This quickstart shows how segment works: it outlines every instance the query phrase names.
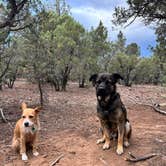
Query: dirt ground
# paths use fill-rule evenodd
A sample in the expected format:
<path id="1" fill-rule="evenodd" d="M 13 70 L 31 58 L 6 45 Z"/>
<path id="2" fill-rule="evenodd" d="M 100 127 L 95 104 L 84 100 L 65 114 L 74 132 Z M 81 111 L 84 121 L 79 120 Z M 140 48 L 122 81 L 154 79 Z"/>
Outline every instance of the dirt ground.
<path id="1" fill-rule="evenodd" d="M 39 148 L 38 148 L 40 155 L 37 157 L 32 156 L 31 151 L 28 152 L 29 161 L 25 162 L 21 161 L 20 155 L 12 151 L 10 147 L 13 133 L 13 130 L 8 123 L 4 123 L 0 118 L 0 165 L 4 166 L 49 166 L 56 158 L 62 154 L 64 155 L 56 165 L 59 166 L 124 166 L 132 165 L 141 166 L 166 166 L 166 116 L 160 114 L 156 112 L 150 107 L 136 104 L 133 104 L 137 101 L 147 103 L 152 101 L 152 100 L 158 103 L 166 102 L 166 88 L 163 87 L 143 85 L 135 86 L 129 88 L 118 85 L 118 90 L 125 105 L 128 111 L 128 116 L 131 122 L 133 131 L 131 141 L 131 145 L 127 148 L 124 149 L 124 154 L 119 157 L 116 153 L 116 147 L 117 141 L 112 141 L 111 149 L 104 151 L 102 149 L 102 145 L 96 145 L 96 141 L 101 135 L 98 129 L 100 125 L 96 115 L 96 100 L 94 88 L 90 87 L 83 89 L 79 89 L 77 84 L 70 82 L 67 88 L 67 92 L 55 92 L 53 88 L 49 87 L 45 87 L 45 91 L 47 99 L 47 104 L 41 112 L 40 115 L 41 126 Z M 21 115 L 20 104 L 23 100 L 30 106 L 36 106 L 39 102 L 39 94 L 36 85 L 28 83 L 23 80 L 20 80 L 16 82 L 14 89 L 9 89 L 5 88 L 0 94 L 0 107 L 4 109 L 4 113 L 13 128 L 16 121 Z M 154 152 L 155 153 L 159 153 L 162 155 L 137 163 L 129 163 L 123 159 L 128 156 L 128 152 L 131 152 L 137 156 L 139 156 Z"/>

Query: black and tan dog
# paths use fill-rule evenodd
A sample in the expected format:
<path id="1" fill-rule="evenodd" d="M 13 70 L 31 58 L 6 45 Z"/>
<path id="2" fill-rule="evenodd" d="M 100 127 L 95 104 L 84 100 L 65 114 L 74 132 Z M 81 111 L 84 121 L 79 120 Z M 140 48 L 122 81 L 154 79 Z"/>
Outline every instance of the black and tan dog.
<path id="1" fill-rule="evenodd" d="M 116 84 L 119 79 L 123 79 L 120 75 L 116 73 L 112 74 L 105 73 L 103 74 L 95 74 L 91 76 L 89 80 L 92 81 L 93 86 L 95 86 L 96 90 L 97 102 L 98 100 L 97 107 L 97 116 L 99 117 L 103 133 L 103 134 L 102 138 L 97 141 L 97 144 L 102 143 L 104 143 L 103 148 L 104 150 L 110 148 L 110 140 L 111 134 L 116 135 L 116 133 L 118 137 L 117 154 L 120 154 L 119 155 L 123 153 L 123 143 L 125 147 L 129 146 L 129 140 L 131 136 L 131 126 L 128 119 L 127 118 L 127 113 L 126 109 L 121 100 L 120 97 L 119 93 L 116 92 Z"/>

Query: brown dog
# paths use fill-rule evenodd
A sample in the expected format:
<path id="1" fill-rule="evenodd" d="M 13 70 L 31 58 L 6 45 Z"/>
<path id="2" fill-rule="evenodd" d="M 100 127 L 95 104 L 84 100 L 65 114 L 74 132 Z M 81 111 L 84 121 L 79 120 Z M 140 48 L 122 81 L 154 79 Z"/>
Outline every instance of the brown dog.
<path id="1" fill-rule="evenodd" d="M 28 145 L 32 146 L 33 154 L 34 156 L 38 156 L 39 154 L 37 151 L 36 143 L 38 135 L 38 131 L 40 127 L 39 117 L 38 114 L 40 110 L 40 107 L 32 108 L 27 108 L 27 105 L 24 103 L 22 103 L 21 107 L 23 112 L 22 113 L 22 118 L 17 121 L 14 131 L 14 134 L 12 142 L 12 148 L 15 150 L 20 150 L 20 154 L 22 155 L 22 160 L 28 160 L 28 158 L 26 154 L 26 146 Z"/>
<path id="2" fill-rule="evenodd" d="M 107 73 L 103 73 L 101 74 L 95 74 L 90 77 L 90 80 L 95 87 L 96 88 L 97 106 L 97 114 L 100 120 L 101 125 L 103 133 L 103 134 L 102 138 L 97 141 L 97 144 L 102 143 L 104 143 L 103 148 L 104 150 L 110 148 L 110 139 L 111 135 L 117 135 L 118 137 L 117 154 L 120 154 L 119 155 L 123 153 L 123 143 L 126 147 L 129 146 L 129 141 L 131 134 L 131 125 L 128 119 L 127 118 L 127 112 L 125 107 L 120 98 L 120 96 L 118 92 L 117 94 L 116 88 L 116 84 L 119 79 L 123 79 L 119 74 L 115 73 L 111 75 L 111 74 Z"/>

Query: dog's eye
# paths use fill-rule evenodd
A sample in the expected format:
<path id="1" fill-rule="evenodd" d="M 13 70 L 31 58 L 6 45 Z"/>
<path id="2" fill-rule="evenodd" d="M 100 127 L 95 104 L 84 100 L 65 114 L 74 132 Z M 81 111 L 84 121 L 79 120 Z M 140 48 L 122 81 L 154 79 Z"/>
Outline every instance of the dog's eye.
<path id="1" fill-rule="evenodd" d="M 34 117 L 31 115 L 28 117 L 31 119 Z"/>
<path id="2" fill-rule="evenodd" d="M 26 116 L 22 116 L 23 120 L 25 117 Z"/>

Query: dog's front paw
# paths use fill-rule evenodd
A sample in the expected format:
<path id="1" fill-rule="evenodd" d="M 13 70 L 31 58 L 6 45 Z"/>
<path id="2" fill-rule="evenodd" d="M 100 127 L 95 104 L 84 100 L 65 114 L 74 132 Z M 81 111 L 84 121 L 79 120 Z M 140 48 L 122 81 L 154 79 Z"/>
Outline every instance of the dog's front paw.
<path id="1" fill-rule="evenodd" d="M 127 141 L 124 141 L 124 146 L 127 147 L 131 144 Z"/>
<path id="2" fill-rule="evenodd" d="M 116 152 L 117 152 L 118 156 L 119 155 L 123 154 L 123 148 L 121 147 L 122 148 L 118 148 Z"/>
<path id="3" fill-rule="evenodd" d="M 40 154 L 36 151 L 34 152 L 33 153 L 34 156 L 38 156 Z"/>
<path id="4" fill-rule="evenodd" d="M 105 142 L 103 146 L 103 150 L 106 150 L 110 148 L 110 143 L 106 142 Z"/>
<path id="5" fill-rule="evenodd" d="M 28 158 L 26 154 L 27 153 L 22 153 L 22 160 L 24 161 L 28 160 Z"/>
<path id="6" fill-rule="evenodd" d="M 106 142 L 105 141 L 105 139 L 101 138 L 102 139 L 98 139 L 96 143 L 99 144 Z"/>

